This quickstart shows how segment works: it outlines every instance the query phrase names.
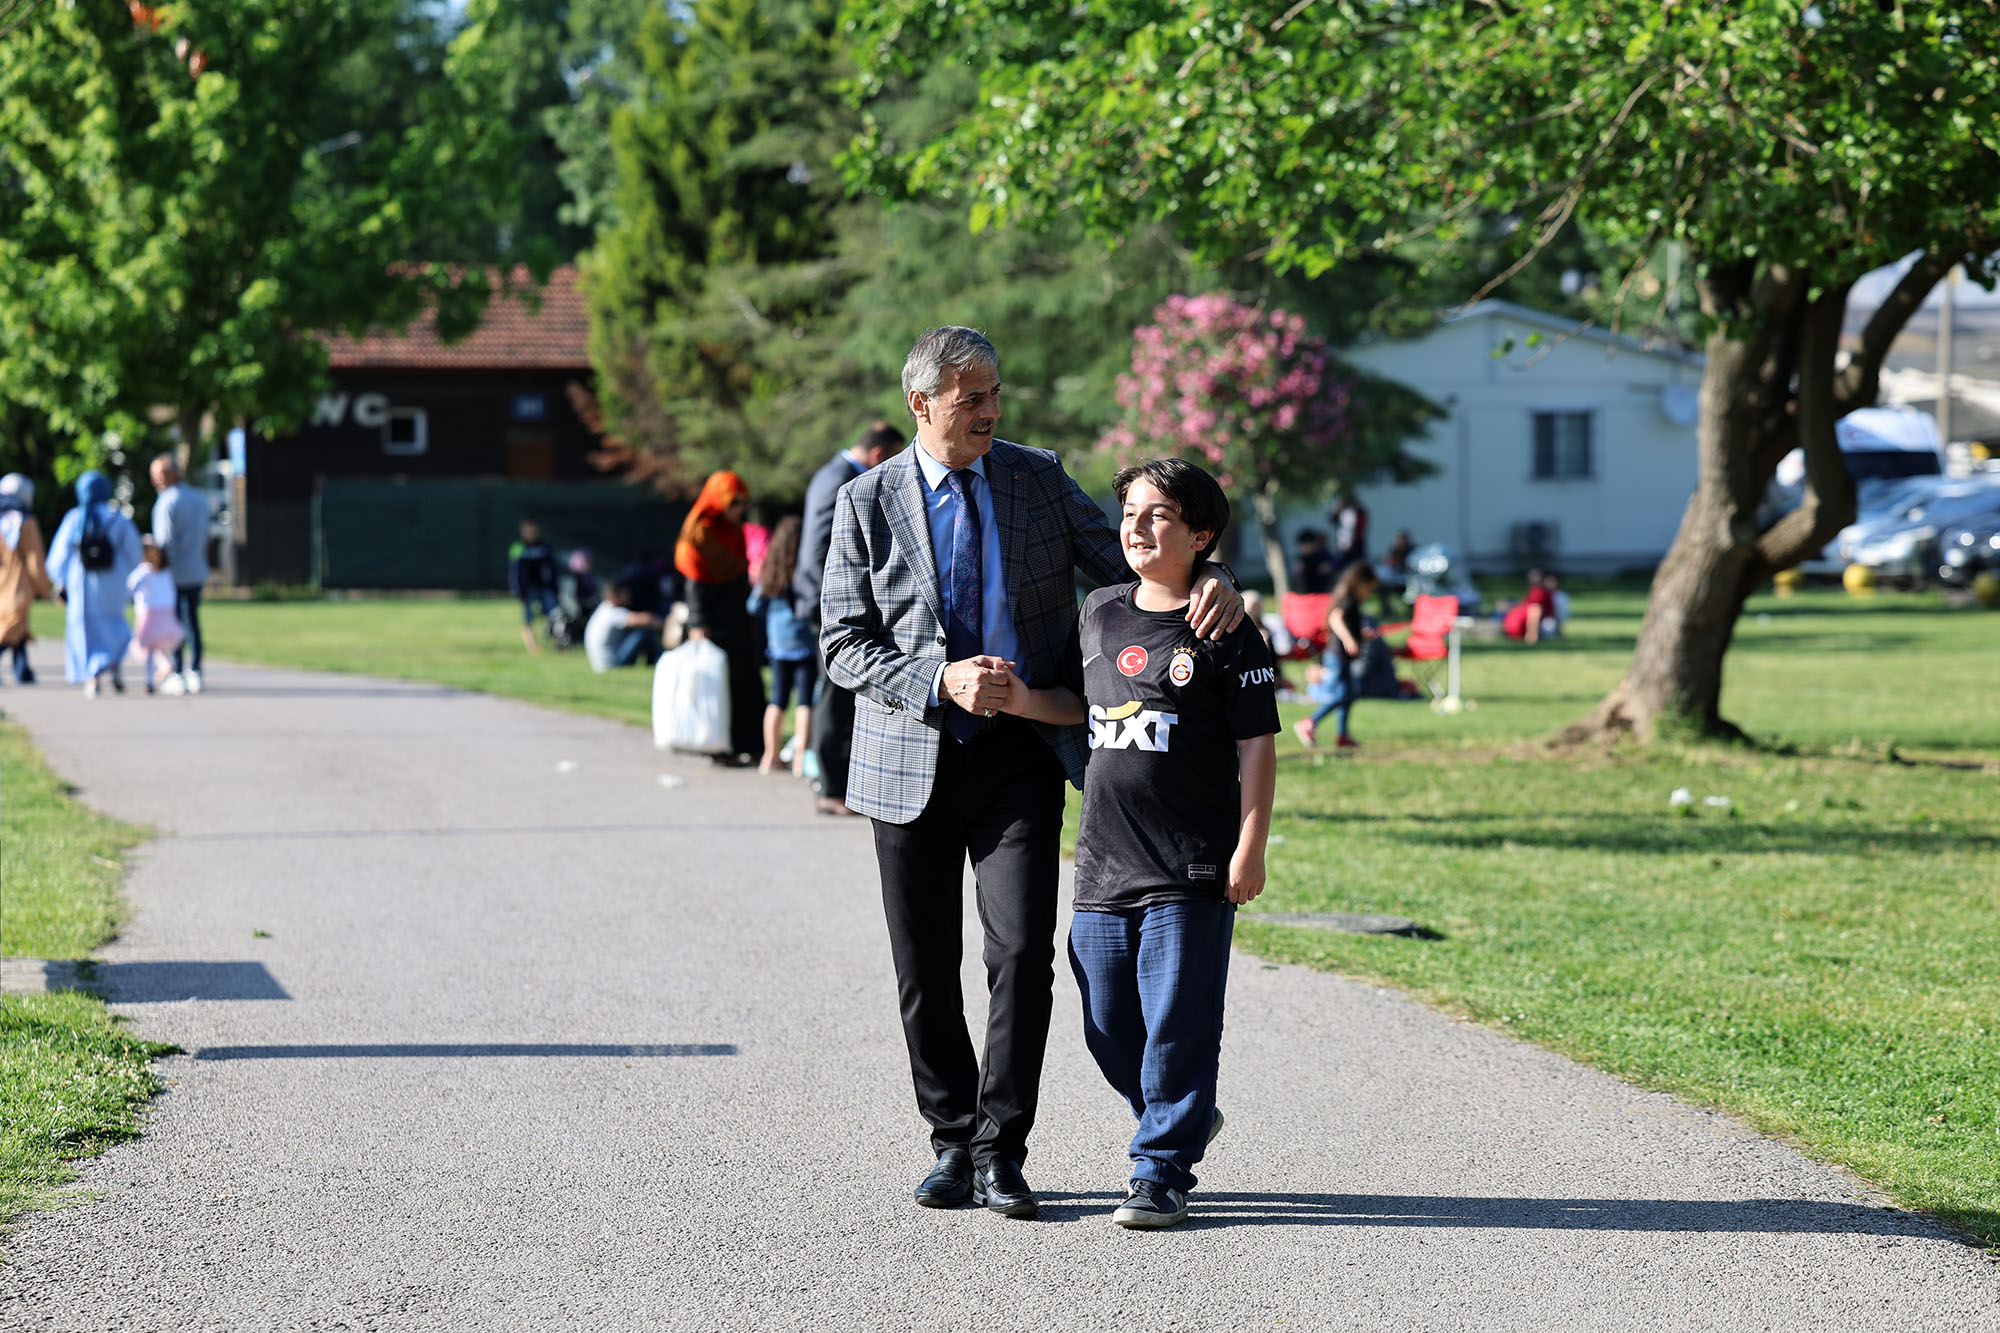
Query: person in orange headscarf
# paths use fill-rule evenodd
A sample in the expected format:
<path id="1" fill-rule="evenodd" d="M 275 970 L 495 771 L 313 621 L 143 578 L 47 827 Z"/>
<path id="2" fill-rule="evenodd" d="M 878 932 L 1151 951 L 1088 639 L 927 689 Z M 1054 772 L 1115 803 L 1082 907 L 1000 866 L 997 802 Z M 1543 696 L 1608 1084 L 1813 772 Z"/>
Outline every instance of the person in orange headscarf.
<path id="1" fill-rule="evenodd" d="M 723 471 L 710 475 L 683 524 L 675 549 L 674 565 L 686 582 L 689 638 L 709 638 L 728 655 L 731 702 L 731 751 L 716 761 L 734 766 L 754 762 L 762 746 L 761 722 L 765 704 L 760 646 L 747 607 L 749 597 L 748 562 L 743 525 L 749 506 L 748 488 L 734 472 Z"/>

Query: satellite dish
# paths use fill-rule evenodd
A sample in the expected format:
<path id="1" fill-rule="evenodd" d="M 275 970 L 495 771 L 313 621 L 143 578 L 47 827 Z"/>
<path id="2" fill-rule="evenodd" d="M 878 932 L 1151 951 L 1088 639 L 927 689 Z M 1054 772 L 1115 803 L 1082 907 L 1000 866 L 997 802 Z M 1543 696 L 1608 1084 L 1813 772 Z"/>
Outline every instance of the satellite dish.
<path id="1" fill-rule="evenodd" d="M 1684 427 L 1695 426 L 1699 417 L 1699 394 L 1695 386 L 1677 382 L 1662 386 L 1659 397 L 1659 408 L 1663 417 L 1673 425 Z"/>

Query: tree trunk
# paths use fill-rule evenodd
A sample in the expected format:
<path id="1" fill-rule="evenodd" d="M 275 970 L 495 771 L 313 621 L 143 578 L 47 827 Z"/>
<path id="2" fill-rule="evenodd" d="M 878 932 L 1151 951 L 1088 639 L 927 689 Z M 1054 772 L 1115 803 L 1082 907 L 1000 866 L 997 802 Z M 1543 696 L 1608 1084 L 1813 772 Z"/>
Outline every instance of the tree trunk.
<path id="1" fill-rule="evenodd" d="M 1252 493 L 1252 506 L 1257 518 L 1266 563 L 1273 582 L 1274 594 L 1280 605 L 1277 609 L 1281 610 L 1283 601 L 1289 590 L 1287 562 L 1278 525 L 1277 487 L 1275 482 L 1269 482 Z"/>
<path id="2" fill-rule="evenodd" d="M 1662 731 L 1741 740 L 1743 732 L 1720 715 L 1724 660 L 1745 600 L 1764 580 L 1817 550 L 1854 516 L 1854 491 L 1833 432 L 1840 405 L 1834 361 L 1847 289 L 1842 285 L 1808 301 L 1806 275 L 1776 269 L 1737 292 L 1715 291 L 1712 313 L 1740 316 L 1710 336 L 1701 395 L 1699 479 L 1673 544 L 1655 577 L 1631 666 L 1621 683 L 1568 736 L 1572 739 L 1628 735 L 1647 740 Z M 1760 534 L 1756 512 L 1777 463 L 1796 444 L 1807 460 L 1808 492 L 1801 509 Z M 1761 318 L 1761 327 L 1746 333 L 1745 304 Z"/>
<path id="3" fill-rule="evenodd" d="M 201 446 L 201 429 L 206 413 L 204 406 L 183 404 L 178 410 L 177 417 L 179 440 L 174 451 L 178 468 L 184 474 L 191 474 L 202 461 Z"/>

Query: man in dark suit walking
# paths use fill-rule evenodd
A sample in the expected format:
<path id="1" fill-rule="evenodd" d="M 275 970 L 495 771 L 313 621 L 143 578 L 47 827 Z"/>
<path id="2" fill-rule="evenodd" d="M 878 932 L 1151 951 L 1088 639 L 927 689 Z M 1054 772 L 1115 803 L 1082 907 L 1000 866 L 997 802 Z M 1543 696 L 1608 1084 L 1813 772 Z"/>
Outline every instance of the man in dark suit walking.
<path id="1" fill-rule="evenodd" d="M 872 818 L 902 1019 L 920 1113 L 929 1125 L 937 1163 L 916 1190 L 916 1202 L 936 1208 L 976 1201 L 1009 1217 L 1034 1217 L 1038 1206 L 1021 1170 L 1036 1109 L 1051 1008 L 1063 781 L 1080 784 L 1087 751 L 1085 728 L 1048 726 L 997 712 L 1014 674 L 1032 685 L 1058 680 L 1076 621 L 1075 573 L 1099 585 L 1131 579 L 1112 524 L 1049 452 L 996 440 L 1001 384 L 993 345 L 973 329 L 947 326 L 924 334 L 906 359 L 901 382 L 917 428 L 916 445 L 838 491 L 823 590 L 822 642 L 829 678 L 857 694 L 847 805 Z M 963 872 L 968 856 L 975 869 L 989 993 L 985 1058 L 974 1056 L 960 986 Z M 1241 619 L 1241 598 L 1210 569 L 1200 575 L 1188 616 L 1204 634 L 1220 633 Z"/>
<path id="2" fill-rule="evenodd" d="M 837 493 L 850 481 L 895 455 L 906 442 L 900 431 L 880 420 L 871 425 L 854 445 L 835 456 L 814 475 L 806 492 L 799 558 L 793 581 L 796 614 L 817 634 L 821 623 L 821 593 Z M 820 769 L 815 788 L 815 808 L 824 815 L 854 814 L 845 803 L 854 708 L 853 692 L 831 681 L 822 660 L 821 689 L 814 708 L 811 742 Z"/>

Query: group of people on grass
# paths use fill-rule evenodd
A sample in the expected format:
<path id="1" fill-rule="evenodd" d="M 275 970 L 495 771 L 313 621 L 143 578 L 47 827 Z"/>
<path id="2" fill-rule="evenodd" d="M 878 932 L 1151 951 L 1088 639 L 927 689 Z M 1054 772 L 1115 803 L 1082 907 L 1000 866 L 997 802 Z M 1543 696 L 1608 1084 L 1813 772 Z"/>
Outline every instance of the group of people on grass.
<path id="1" fill-rule="evenodd" d="M 126 690 L 124 667 L 129 653 L 139 658 L 147 693 L 190 694 L 203 690 L 200 604 L 208 575 L 209 502 L 198 490 L 185 484 L 174 456 L 163 454 L 151 464 L 150 474 L 158 494 L 147 535 L 114 503 L 111 482 L 95 469 L 81 474 L 76 483 L 77 504 L 64 516 L 46 547 L 33 512 L 34 485 L 19 473 L 0 478 L 0 649 L 11 656 L 14 679 L 23 686 L 37 683 L 28 652 L 31 610 L 36 599 L 49 596 L 65 607 L 65 676 L 89 697 Z"/>
<path id="2" fill-rule="evenodd" d="M 1369 597 L 1375 597 L 1384 617 L 1391 615 L 1391 595 L 1402 596 L 1414 543 L 1406 530 L 1400 531 L 1382 562 L 1370 564 L 1361 548 L 1336 554 L 1320 531 L 1305 528 L 1295 538 L 1300 592 L 1329 596 L 1323 627 L 1325 644 L 1318 661 L 1308 664 L 1306 695 L 1317 707 L 1293 726 L 1301 746 L 1314 751 L 1324 744 L 1322 729 L 1329 716 L 1336 722 L 1331 748 L 1340 753 L 1359 748 L 1350 728 L 1353 707 L 1364 696 L 1406 701 L 1420 696 L 1413 683 L 1396 679 L 1391 649 L 1381 639 L 1381 626 L 1365 612 Z M 1495 614 L 1495 624 L 1506 637 L 1532 646 L 1557 635 L 1568 615 L 1569 599 L 1556 575 L 1532 568 L 1526 575 L 1527 592 L 1520 600 L 1504 604 Z M 1334 512 L 1355 505 L 1350 496 Z M 1365 510 L 1359 529 L 1365 533 Z"/>
<path id="3" fill-rule="evenodd" d="M 581 639 L 589 664 L 598 672 L 652 664 L 681 638 L 706 639 L 721 649 L 729 662 L 730 706 L 729 744 L 715 762 L 813 778 L 816 810 L 829 815 L 852 815 L 844 800 L 854 696 L 822 678 L 819 647 L 820 586 L 831 531 L 835 496 L 845 483 L 898 452 L 906 442 L 899 431 L 878 421 L 819 470 L 808 488 L 804 515 L 786 515 L 768 530 L 748 521 L 751 494 L 739 475 L 725 470 L 708 478 L 683 522 L 666 572 L 646 554 L 611 581 L 588 615 Z M 557 616 L 575 597 L 557 586 L 558 562 L 536 523 L 526 521 L 509 557 L 509 585 L 523 606 L 524 642 L 538 652 L 537 620 Z M 588 575 L 588 554 L 577 550 L 569 556 L 571 575 Z M 792 717 L 789 744 L 784 731 L 787 713 Z M 768 694 L 762 672 L 771 668 Z"/>

